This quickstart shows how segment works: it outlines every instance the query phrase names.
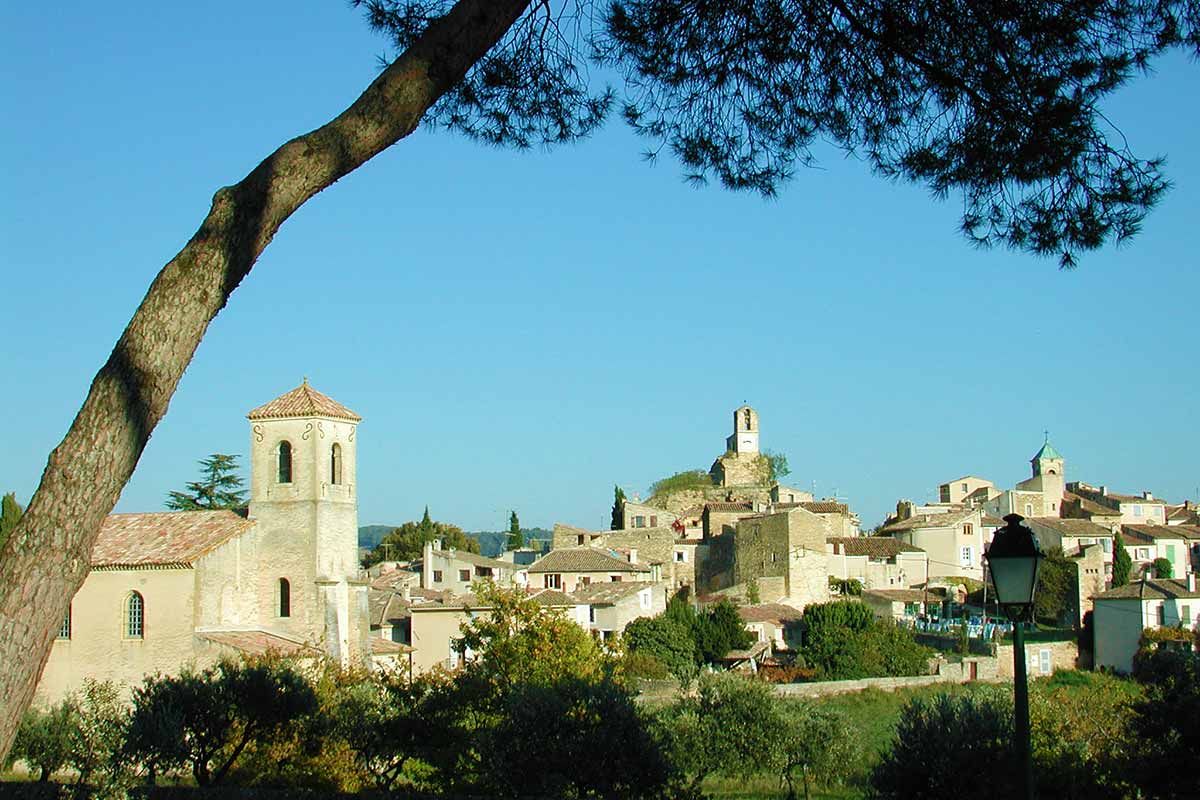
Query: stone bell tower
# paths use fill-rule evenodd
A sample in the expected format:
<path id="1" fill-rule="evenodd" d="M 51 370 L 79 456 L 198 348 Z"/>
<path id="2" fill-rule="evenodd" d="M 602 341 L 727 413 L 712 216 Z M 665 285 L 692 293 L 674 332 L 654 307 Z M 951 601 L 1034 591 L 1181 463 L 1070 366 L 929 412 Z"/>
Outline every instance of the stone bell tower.
<path id="1" fill-rule="evenodd" d="M 759 451 L 759 430 L 758 413 L 746 404 L 734 411 L 734 430 L 732 435 L 727 438 L 727 451 L 739 454 L 750 454 L 757 455 Z"/>
<path id="2" fill-rule="evenodd" d="M 258 595 L 259 623 L 268 628 L 321 645 L 331 656 L 345 663 L 364 654 L 369 626 L 366 611 L 366 587 L 359 577 L 357 550 L 356 433 L 361 417 L 336 401 L 312 388 L 305 379 L 301 386 L 251 411 L 247 416 L 251 424 L 251 469 L 249 514 L 258 531 Z"/>

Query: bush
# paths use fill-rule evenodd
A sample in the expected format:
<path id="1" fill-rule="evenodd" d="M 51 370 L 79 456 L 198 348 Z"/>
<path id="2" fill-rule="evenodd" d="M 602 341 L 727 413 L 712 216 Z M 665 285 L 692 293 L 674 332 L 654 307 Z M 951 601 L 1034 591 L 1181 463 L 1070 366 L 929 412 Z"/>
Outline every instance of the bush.
<path id="1" fill-rule="evenodd" d="M 1171 563 L 1167 558 L 1160 557 L 1153 560 L 1151 567 L 1155 578 L 1162 579 L 1168 579 L 1173 577 L 1173 568 Z"/>
<path id="2" fill-rule="evenodd" d="M 631 657 L 646 657 L 655 659 L 682 681 L 690 680 L 695 673 L 697 657 L 695 643 L 691 629 L 677 619 L 666 614 L 651 618 L 639 618 L 629 623 L 623 634 L 623 640 Z"/>
<path id="3" fill-rule="evenodd" d="M 1146 798 L 1177 798 L 1194 797 L 1197 778 L 1200 773 L 1200 657 L 1194 652 L 1173 651 L 1161 648 L 1165 652 L 1155 659 L 1154 671 L 1143 676 L 1149 679 L 1145 699 L 1135 703 L 1130 721 L 1129 751 L 1126 772 L 1138 775 L 1138 787 Z"/>
<path id="4" fill-rule="evenodd" d="M 877 621 L 869 607 L 859 601 L 841 600 L 809 606 L 805 610 L 804 619 L 807 624 L 807 631 L 802 652 L 807 664 L 814 669 L 818 680 L 838 680 L 927 674 L 930 650 L 918 644 L 910 631 L 899 627 L 890 621 Z"/>
<path id="5" fill-rule="evenodd" d="M 870 781 L 876 798 L 943 800 L 948 797 L 993 798 L 1003 800 L 1020 795 L 1023 791 L 1012 749 L 1012 701 L 1005 693 L 999 691 L 972 695 L 940 695 L 931 700 L 915 699 L 902 710 L 892 747 L 873 771 Z"/>
<path id="6" fill-rule="evenodd" d="M 788 798 L 795 798 L 797 776 L 803 786 L 805 799 L 810 798 L 810 785 L 814 782 L 827 785 L 840 783 L 848 777 L 853 766 L 860 758 L 854 735 L 843 716 L 807 701 L 787 705 L 784 717 L 783 735 L 779 744 L 778 764 L 783 779 L 788 785 Z"/>
<path id="7" fill-rule="evenodd" d="M 23 761 L 30 770 L 38 772 L 38 782 L 47 782 L 52 774 L 66 767 L 74 743 L 78 712 L 73 702 L 65 700 L 45 710 L 30 708 L 21 719 L 9 756 L 10 761 Z"/>
<path id="8" fill-rule="evenodd" d="M 629 650 L 624 657 L 624 672 L 629 677 L 650 680 L 665 680 L 672 677 L 672 673 L 665 663 L 650 652 Z"/>

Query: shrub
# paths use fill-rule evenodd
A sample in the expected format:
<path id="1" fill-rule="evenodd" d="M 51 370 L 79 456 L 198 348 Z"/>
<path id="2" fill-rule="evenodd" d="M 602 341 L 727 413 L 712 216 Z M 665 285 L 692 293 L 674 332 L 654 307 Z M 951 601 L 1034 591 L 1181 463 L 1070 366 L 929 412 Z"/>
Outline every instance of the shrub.
<path id="1" fill-rule="evenodd" d="M 53 773 L 65 767 L 70 756 L 77 724 L 77 709 L 71 700 L 65 700 L 45 710 L 30 708 L 21 719 L 9 756 L 10 761 L 23 761 L 30 770 L 38 772 L 38 782 L 47 782 Z"/>
<path id="2" fill-rule="evenodd" d="M 994 798 L 1005 799 L 1017 796 L 1023 791 L 1019 779 L 1021 772 L 1014 760 L 1012 748 L 1012 701 L 1002 692 L 989 692 L 972 695 L 940 695 L 931 700 L 915 699 L 902 710 L 892 747 L 873 771 L 870 781 L 876 798 L 927 798 L 941 800 L 948 797 Z"/>
<path id="3" fill-rule="evenodd" d="M 1178 651 L 1165 651 L 1156 659 L 1155 670 L 1150 674 L 1145 699 L 1134 704 L 1130 727 L 1127 773 L 1136 770 L 1139 790 L 1148 798 L 1177 798 L 1194 797 L 1197 778 L 1200 773 L 1200 677 L 1200 654 Z"/>
<path id="4" fill-rule="evenodd" d="M 783 780 L 788 784 L 789 798 L 796 798 L 795 782 L 798 774 L 806 800 L 810 797 L 810 785 L 814 782 L 828 785 L 842 782 L 860 757 L 853 733 L 842 715 L 824 709 L 811 702 L 805 701 L 788 705 L 784 714 L 783 734 L 779 743 L 778 764 Z"/>
<path id="5" fill-rule="evenodd" d="M 650 680 L 664 680 L 672 677 L 672 673 L 665 663 L 650 652 L 630 650 L 624 657 L 624 670 L 626 675 L 631 678 L 638 678 Z"/>
<path id="6" fill-rule="evenodd" d="M 696 648 L 691 629 L 677 619 L 665 614 L 656 617 L 635 619 L 627 626 L 623 634 L 623 640 L 631 656 L 643 656 L 655 659 L 680 680 L 689 680 L 694 675 L 697 661 Z"/>
<path id="7" fill-rule="evenodd" d="M 1155 578 L 1162 579 L 1168 579 L 1173 577 L 1173 568 L 1171 563 L 1167 558 L 1160 557 L 1153 560 L 1151 567 Z"/>

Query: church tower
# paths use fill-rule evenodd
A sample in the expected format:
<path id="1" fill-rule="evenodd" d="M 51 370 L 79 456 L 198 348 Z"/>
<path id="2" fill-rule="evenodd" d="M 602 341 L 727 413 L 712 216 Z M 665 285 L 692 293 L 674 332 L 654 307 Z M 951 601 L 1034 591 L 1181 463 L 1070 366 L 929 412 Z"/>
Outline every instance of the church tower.
<path id="1" fill-rule="evenodd" d="M 248 413 L 251 429 L 251 470 L 249 515 L 258 530 L 258 620 L 263 626 L 308 641 L 322 643 L 331 656 L 345 662 L 351 653 L 361 651 L 356 640 L 366 635 L 358 606 L 365 604 L 366 593 L 358 579 L 356 469 L 356 431 L 362 417 L 311 387 L 305 379 L 301 386 Z"/>
<path id="2" fill-rule="evenodd" d="M 1031 460 L 1032 478 L 1027 483 L 1037 484 L 1043 495 L 1044 508 L 1043 513 L 1050 516 L 1059 516 L 1061 512 L 1061 505 L 1065 489 L 1065 460 L 1049 442 L 1047 436 L 1042 447 Z"/>
<path id="3" fill-rule="evenodd" d="M 759 451 L 759 425 L 757 412 L 747 405 L 739 408 L 734 412 L 734 430 L 732 435 L 727 438 L 727 451 L 737 454 L 748 454 L 757 455 Z"/>

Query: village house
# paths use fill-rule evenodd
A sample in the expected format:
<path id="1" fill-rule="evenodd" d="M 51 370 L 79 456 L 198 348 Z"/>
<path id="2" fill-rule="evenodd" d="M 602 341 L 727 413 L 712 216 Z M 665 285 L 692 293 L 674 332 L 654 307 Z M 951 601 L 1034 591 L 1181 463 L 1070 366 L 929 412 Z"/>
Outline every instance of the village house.
<path id="1" fill-rule="evenodd" d="M 1171 565 L 1171 577 L 1180 578 L 1193 571 L 1191 558 L 1192 544 L 1187 526 L 1167 526 L 1162 524 L 1148 525 L 1136 525 L 1126 524 L 1121 526 L 1121 533 L 1124 545 L 1134 564 L 1134 569 L 1131 574 L 1135 576 L 1140 575 L 1151 566 L 1156 559 L 1166 559 Z"/>
<path id="2" fill-rule="evenodd" d="M 661 577 L 661 568 L 640 562 L 636 552 L 631 552 L 627 559 L 619 558 L 605 550 L 588 547 L 555 548 L 527 568 L 528 584 L 533 589 L 545 588 L 570 593 L 581 587 L 596 583 L 613 583 L 629 581 L 657 583 Z"/>
<path id="3" fill-rule="evenodd" d="M 940 503 L 950 505 L 960 505 L 973 506 L 980 505 L 998 495 L 999 491 L 991 481 L 975 476 L 967 475 L 940 485 L 939 490 Z"/>
<path id="4" fill-rule="evenodd" d="M 661 579 L 675 589 L 692 585 L 695 579 L 696 560 L 703 557 L 700 541 L 681 537 L 677 529 L 670 527 L 640 527 L 627 529 L 594 531 L 557 523 L 552 531 L 551 550 L 585 546 L 595 548 L 628 559 L 632 556 L 638 561 L 657 569 Z"/>
<path id="5" fill-rule="evenodd" d="M 1037 517 L 1060 517 L 1065 489 L 1065 460 L 1047 440 L 1031 460 L 1032 477 L 1020 482 L 1011 490 L 1003 491 L 984 502 L 983 507 L 988 515 L 1000 519 L 1014 513 L 1026 518 Z"/>
<path id="6" fill-rule="evenodd" d="M 842 580 L 857 580 L 866 588 L 876 589 L 893 588 L 906 588 L 918 584 L 923 584 L 929 579 L 928 556 L 924 551 L 893 537 L 883 536 L 860 536 L 856 537 L 829 537 L 826 542 L 830 577 Z"/>
<path id="7" fill-rule="evenodd" d="M 1079 497 L 1087 499 L 1099 505 L 1120 513 L 1120 524 L 1138 525 L 1143 524 L 1166 524 L 1166 504 L 1161 500 L 1155 498 L 1151 492 L 1145 491 L 1140 495 L 1129 495 L 1110 493 L 1107 486 L 1094 487 L 1082 482 L 1072 482 L 1066 486 L 1066 490 Z"/>
<path id="8" fill-rule="evenodd" d="M 791 606 L 774 603 L 737 606 L 737 612 L 747 630 L 754 634 L 756 642 L 768 643 L 770 649 L 768 654 L 798 649 L 801 643 L 802 633 L 802 612 Z"/>
<path id="9" fill-rule="evenodd" d="M 908 624 L 926 613 L 928 605 L 941 605 L 944 598 L 942 592 L 932 593 L 914 588 L 865 589 L 860 599 L 869 606 L 877 619 L 888 620 Z"/>
<path id="10" fill-rule="evenodd" d="M 1132 671 L 1132 661 L 1144 629 L 1180 626 L 1186 629 L 1195 630 L 1200 609 L 1200 591 L 1197 591 L 1196 575 L 1193 571 L 1184 579 L 1146 579 L 1108 590 L 1094 597 L 1095 666 L 1125 673 Z"/>
<path id="11" fill-rule="evenodd" d="M 719 538 L 721 557 L 710 551 L 711 573 L 708 577 L 708 591 L 724 590 L 745 597 L 751 585 L 756 585 L 762 602 L 781 602 L 799 608 L 829 599 L 829 573 L 826 543 L 833 529 L 828 520 L 801 507 L 751 516 L 739 520 L 733 535 Z"/>
<path id="12" fill-rule="evenodd" d="M 881 529 L 881 533 L 927 553 L 929 577 L 960 576 L 983 580 L 982 559 L 985 545 L 998 525 L 996 520 L 989 520 L 986 526 L 982 509 L 974 508 L 956 512 L 920 515 L 894 522 Z"/>
<path id="13" fill-rule="evenodd" d="M 622 633 L 630 622 L 638 618 L 655 616 L 666 610 L 667 594 L 665 585 L 647 582 L 595 583 L 579 586 L 571 595 L 578 605 L 587 608 L 587 629 L 594 632 L 603 642 Z"/>
<path id="14" fill-rule="evenodd" d="M 1098 503 L 1069 491 L 1064 492 L 1060 515 L 1064 518 L 1083 519 L 1091 522 L 1115 532 L 1119 529 L 1121 523 L 1122 515 L 1120 511 Z"/>
<path id="15" fill-rule="evenodd" d="M 1033 531 L 1043 551 L 1056 547 L 1061 548 L 1065 556 L 1077 556 L 1085 546 L 1098 545 L 1101 550 L 1105 576 L 1111 581 L 1113 552 L 1113 532 L 1105 527 L 1085 519 L 1066 519 L 1055 517 L 1026 518 L 1021 523 Z"/>
<path id="16" fill-rule="evenodd" d="M 54 702 L 89 678 L 137 685 L 147 673 L 176 673 L 184 664 L 205 665 L 230 652 L 324 655 L 345 665 L 396 659 L 401 649 L 379 637 L 370 637 L 368 586 L 359 568 L 357 549 L 356 434 L 361 417 L 304 382 L 301 386 L 250 412 L 250 503 L 245 517 L 232 511 L 197 511 L 110 515 L 103 524 L 92 553 L 90 573 L 69 605 L 37 691 L 45 700 Z"/>
<path id="17" fill-rule="evenodd" d="M 472 583 L 478 580 L 489 580 L 502 585 L 507 585 L 513 582 L 516 575 L 525 569 L 511 562 L 489 558 L 463 550 L 443 550 L 441 540 L 434 542 L 426 542 L 423 548 L 423 556 L 420 562 L 421 586 L 425 589 L 465 594 L 471 590 Z"/>

